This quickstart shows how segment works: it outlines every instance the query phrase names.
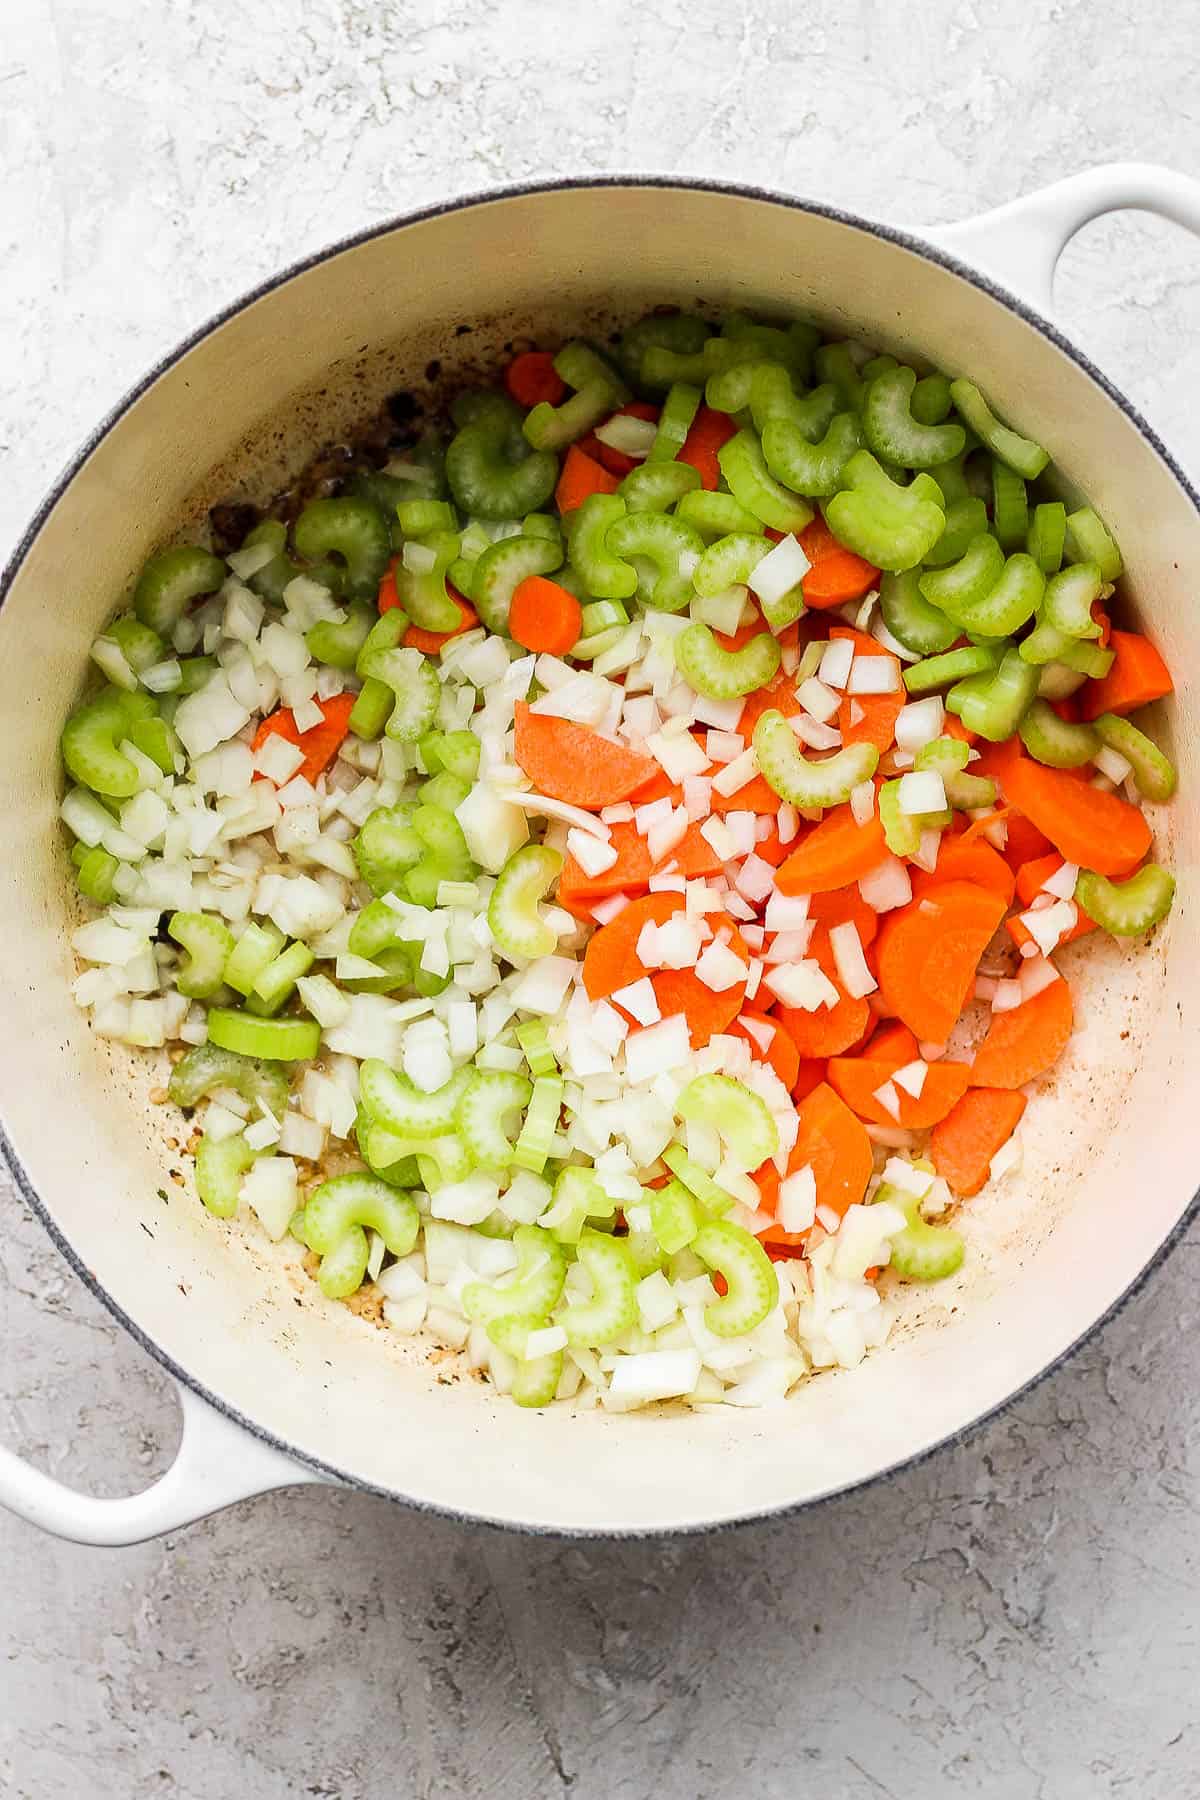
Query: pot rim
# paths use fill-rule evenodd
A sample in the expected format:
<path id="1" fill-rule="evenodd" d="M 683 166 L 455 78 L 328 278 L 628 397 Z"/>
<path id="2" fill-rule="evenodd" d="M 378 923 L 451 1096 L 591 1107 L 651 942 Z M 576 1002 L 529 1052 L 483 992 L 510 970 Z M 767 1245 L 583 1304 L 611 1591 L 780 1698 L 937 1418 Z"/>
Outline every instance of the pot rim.
<path id="1" fill-rule="evenodd" d="M 1117 386 L 1054 324 L 1015 293 L 921 235 L 842 208 L 753 184 L 673 175 L 626 173 L 529 181 L 476 190 L 400 214 L 343 237 L 291 263 L 226 304 L 159 358 L 104 416 L 54 480 L 0 572 L 0 609 L 46 520 L 95 450 L 145 393 L 199 344 L 243 311 L 307 271 L 374 240 L 422 222 L 499 201 L 572 191 L 645 188 L 709 193 L 768 204 L 830 220 L 917 254 L 989 296 L 1047 338 L 1116 405 L 1174 476 L 1200 518 L 1200 493 L 1152 426 Z M 0 1148 L 20 1194 L 78 1278 L 131 1338 L 179 1383 L 247 1433 L 296 1462 L 351 1489 L 458 1523 L 551 1540 L 634 1542 L 722 1534 L 792 1517 L 890 1480 L 967 1439 L 1042 1384 L 1134 1298 L 1177 1245 L 1200 1209 L 1200 1186 L 1165 1239 L 1112 1303 L 1045 1367 L 992 1406 L 924 1448 L 822 1494 L 714 1521 L 639 1528 L 558 1526 L 516 1521 L 416 1498 L 361 1477 L 295 1447 L 212 1392 L 134 1321 L 89 1269 L 51 1215 L 29 1177 L 0 1115 Z"/>

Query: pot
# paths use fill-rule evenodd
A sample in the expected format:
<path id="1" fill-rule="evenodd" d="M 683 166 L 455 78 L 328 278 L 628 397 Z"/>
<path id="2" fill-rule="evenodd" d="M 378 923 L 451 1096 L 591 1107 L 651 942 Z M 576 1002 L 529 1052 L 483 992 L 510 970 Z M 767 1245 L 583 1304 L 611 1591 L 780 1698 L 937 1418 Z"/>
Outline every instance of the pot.
<path id="1" fill-rule="evenodd" d="M 467 1376 L 451 1376 L 417 1343 L 375 1330 L 289 1272 L 266 1239 L 214 1222 L 175 1178 L 167 1115 L 146 1098 L 156 1079 L 134 1054 L 94 1037 L 69 997 L 71 893 L 64 836 L 57 822 L 59 724 L 83 684 L 90 642 L 148 553 L 233 491 L 269 492 L 312 451 L 438 359 L 447 370 L 484 362 L 514 335 L 601 329 L 665 300 L 803 313 L 847 333 L 969 373 L 1094 501 L 1124 549 L 1127 600 L 1175 669 L 1185 719 L 1197 660 L 1192 574 L 1200 559 L 1200 501 L 1155 435 L 1107 380 L 1047 322 L 1053 263 L 1085 221 L 1117 207 L 1146 207 L 1200 230 L 1200 185 L 1152 168 L 1125 165 L 1081 175 L 967 224 L 921 235 L 764 192 L 637 177 L 536 187 L 462 200 L 364 234 L 300 265 L 236 304 L 155 368 L 82 449 L 29 528 L 4 579 L 0 655 L 13 672 L 0 737 L 10 836 L 0 884 L 0 1005 L 11 1023 L 0 1048 L 0 1094 L 9 1155 L 22 1191 L 81 1277 L 180 1384 L 185 1430 L 175 1466 L 146 1494 L 116 1501 L 80 1496 L 0 1451 L 0 1501 L 44 1528 L 88 1543 L 132 1543 L 269 1487 L 331 1479 L 462 1518 L 582 1535 L 691 1531 L 803 1506 L 907 1464 L 987 1417 L 1056 1364 L 1141 1280 L 1189 1216 L 1200 1158 L 1200 1014 L 1192 882 L 1200 833 L 1200 747 L 1168 705 L 1161 721 L 1180 768 L 1180 798 L 1157 827 L 1161 854 L 1181 876 L 1176 913 L 1150 946 L 1089 948 L 1078 967 L 1081 1027 L 1060 1071 L 1027 1114 L 1024 1174 L 970 1203 L 970 1251 L 961 1277 L 911 1299 L 891 1344 L 857 1368 L 808 1382 L 783 1409 L 655 1416 L 522 1412 Z"/>

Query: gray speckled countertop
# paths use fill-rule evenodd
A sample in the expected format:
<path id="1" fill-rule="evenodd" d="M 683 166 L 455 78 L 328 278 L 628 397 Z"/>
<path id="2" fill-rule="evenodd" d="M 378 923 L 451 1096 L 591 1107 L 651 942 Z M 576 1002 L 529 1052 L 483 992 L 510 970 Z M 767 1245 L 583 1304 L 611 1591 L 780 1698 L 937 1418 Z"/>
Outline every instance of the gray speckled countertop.
<path id="1" fill-rule="evenodd" d="M 567 1547 L 463 1530 L 348 1494 L 311 1490 L 254 1501 L 165 1541 L 114 1554 L 63 1546 L 0 1514 L 0 1792 L 17 1800 L 225 1800 L 226 1795 L 613 1800 L 894 1800 L 955 1794 L 998 1800 L 1193 1800 L 1200 1790 L 1197 1514 L 1200 1495 L 1200 1229 L 1142 1292 L 1062 1370 L 969 1442 L 874 1490 L 785 1523 L 677 1546 Z M 782 0 L 614 0 L 554 14 L 536 1 L 182 0 L 16 0 L 0 56 L 0 544 L 6 549 L 74 444 L 154 358 L 238 291 L 331 238 L 439 196 L 545 173 L 653 168 L 755 180 L 905 220 L 953 220 L 1094 162 L 1132 156 L 1200 169 L 1195 20 L 1184 6 L 1079 0 L 989 9 L 970 0 L 891 8 L 860 0 L 834 11 Z M 141 1486 L 171 1458 L 177 1408 L 159 1371 L 114 1327 L 7 1190 L 0 1199 L 0 1438 L 67 1479 L 109 1494 Z M 1161 222 L 1126 215 L 1082 232 L 1059 269 L 1058 314 L 1196 470 L 1200 245 Z"/>

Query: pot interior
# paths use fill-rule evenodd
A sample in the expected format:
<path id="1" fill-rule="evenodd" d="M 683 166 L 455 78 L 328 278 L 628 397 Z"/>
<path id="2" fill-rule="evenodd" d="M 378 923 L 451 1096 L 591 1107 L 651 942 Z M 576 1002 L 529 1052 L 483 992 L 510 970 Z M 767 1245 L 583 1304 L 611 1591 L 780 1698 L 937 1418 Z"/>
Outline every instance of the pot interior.
<path id="1" fill-rule="evenodd" d="M 915 1455 L 983 1415 L 1044 1369 L 1108 1309 L 1167 1239 L 1191 1201 L 1200 1151 L 1192 904 L 1200 769 L 1188 712 L 1195 625 L 1187 580 L 1200 540 L 1194 504 L 1168 465 L 1110 395 L 1046 335 L 975 284 L 868 228 L 770 200 L 701 189 L 624 185 L 535 192 L 476 203 L 392 229 L 308 267 L 234 313 L 155 377 L 83 458 L 32 536 L 0 612 L 0 653 L 14 672 L 0 731 L 9 843 L 0 878 L 0 1000 L 10 1024 L 0 1048 L 1 1109 L 15 1153 L 52 1222 L 102 1289 L 185 1376 L 304 1456 L 395 1494 L 469 1514 L 551 1528 L 622 1531 L 700 1525 L 809 1500 Z M 394 391 L 489 365 L 511 339 L 597 333 L 664 301 L 811 316 L 840 332 L 971 374 L 1018 426 L 1039 438 L 1110 523 L 1127 559 L 1126 601 L 1153 631 L 1180 684 L 1163 724 L 1180 767 L 1180 798 L 1156 826 L 1160 854 L 1180 877 L 1175 913 L 1150 947 L 1081 943 L 1065 951 L 1081 1017 L 1067 1055 L 1026 1113 L 1024 1170 L 964 1207 L 969 1249 L 960 1277 L 912 1296 L 891 1344 L 854 1371 L 822 1374 L 778 1410 L 661 1415 L 523 1414 L 436 1349 L 392 1335 L 321 1299 L 289 1248 L 208 1218 L 191 1191 L 178 1116 L 148 1100 L 163 1070 L 93 1035 L 70 999 L 72 890 L 58 806 L 57 730 L 84 680 L 89 645 L 152 549 L 193 528 L 216 499 L 270 494 L 321 444 L 339 439 Z"/>

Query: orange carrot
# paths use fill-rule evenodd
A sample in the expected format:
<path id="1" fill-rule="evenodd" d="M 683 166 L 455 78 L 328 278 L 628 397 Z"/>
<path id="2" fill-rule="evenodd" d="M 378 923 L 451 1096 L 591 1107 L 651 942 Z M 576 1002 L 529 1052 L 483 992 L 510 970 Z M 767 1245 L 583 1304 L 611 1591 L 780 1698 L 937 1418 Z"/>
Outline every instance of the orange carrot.
<path id="1" fill-rule="evenodd" d="M 820 512 L 798 533 L 798 539 L 811 564 L 815 565 L 825 557 L 842 548 Z"/>
<path id="2" fill-rule="evenodd" d="M 828 1207 L 841 1217 L 851 1205 L 861 1202 L 873 1168 L 872 1146 L 864 1126 L 830 1085 L 824 1083 L 813 1089 L 797 1108 L 798 1135 L 788 1163 L 789 1173 L 807 1164 L 813 1169 L 819 1206 Z"/>
<path id="3" fill-rule="evenodd" d="M 899 1119 L 876 1098 L 876 1092 L 904 1063 L 889 1063 L 861 1058 L 831 1057 L 828 1066 L 828 1081 L 858 1116 L 866 1121 L 882 1125 L 899 1125 L 905 1129 L 926 1129 L 942 1120 L 966 1091 L 971 1070 L 965 1063 L 942 1060 L 929 1064 L 920 1095 L 915 1098 L 897 1083 L 893 1085 L 899 1108 Z"/>
<path id="4" fill-rule="evenodd" d="M 1012 903 L 1015 883 L 1012 871 L 1002 856 L 985 841 L 960 835 L 943 837 L 939 850 L 936 867 L 932 873 L 911 866 L 909 872 L 913 895 L 918 897 L 931 887 L 949 880 L 967 881 L 996 892 L 1003 900 L 1006 907 Z"/>
<path id="5" fill-rule="evenodd" d="M 566 385 L 554 369 L 554 353 L 534 350 L 518 354 L 509 365 L 505 373 L 505 384 L 510 395 L 521 407 L 530 408 L 542 402 L 557 406 L 566 394 Z"/>
<path id="6" fill-rule="evenodd" d="M 588 452 L 611 472 L 622 478 L 638 465 L 638 461 L 591 434 L 593 442 Z M 628 404 L 609 416 L 614 417 L 624 416 L 638 418 L 651 422 L 657 421 L 660 409 L 648 403 L 635 401 Z"/>
<path id="7" fill-rule="evenodd" d="M 676 460 L 690 465 L 699 471 L 703 488 L 712 491 L 718 487 L 721 474 L 717 452 L 737 432 L 737 426 L 731 417 L 701 404 L 697 412 Z"/>
<path id="8" fill-rule="evenodd" d="M 1010 810 L 1005 818 L 1006 838 L 1003 855 L 1010 868 L 1016 871 L 1025 863 L 1052 851 L 1049 839 L 1021 814 Z"/>
<path id="9" fill-rule="evenodd" d="M 732 795 L 724 795 L 713 789 L 710 804 L 711 812 L 719 816 L 734 811 L 749 811 L 761 816 L 775 817 L 781 804 L 779 797 L 760 774 L 752 778 Z M 643 798 L 638 795 L 639 804 Z"/>
<path id="10" fill-rule="evenodd" d="M 538 792 L 582 807 L 596 809 L 623 801 L 648 781 L 657 770 L 653 759 L 614 743 L 587 726 L 555 716 L 533 713 L 525 702 L 518 702 L 515 711 L 515 759 Z"/>
<path id="11" fill-rule="evenodd" d="M 681 797 L 681 790 L 659 765 L 655 764 L 653 773 L 647 779 L 630 797 L 634 804 L 640 806 L 664 798 L 670 798 L 674 804 L 678 804 Z"/>
<path id="12" fill-rule="evenodd" d="M 870 1010 L 865 999 L 855 998 L 845 994 L 840 984 L 827 930 L 819 926 L 814 932 L 809 946 L 808 957 L 817 961 L 823 972 L 838 990 L 839 999 L 832 1008 L 821 1006 L 813 1012 L 776 1006 L 775 1013 L 793 1038 L 800 1056 L 806 1058 L 825 1058 L 844 1053 L 862 1037 L 870 1022 Z"/>
<path id="13" fill-rule="evenodd" d="M 753 1056 L 758 1060 L 767 1062 L 789 1092 L 794 1088 L 800 1073 L 800 1056 L 793 1039 L 779 1020 L 744 1007 L 729 1029 L 731 1035 L 743 1038 L 749 1042 Z M 759 1038 L 748 1026 L 746 1022 L 771 1035 L 765 1049 L 760 1045 Z"/>
<path id="14" fill-rule="evenodd" d="M 576 596 L 549 578 L 534 574 L 523 579 L 513 591 L 509 617 L 509 634 L 519 645 L 530 651 L 560 656 L 570 651 L 579 639 L 582 629 L 582 608 Z"/>
<path id="15" fill-rule="evenodd" d="M 1004 916 L 1007 905 L 997 893 L 961 880 L 934 885 L 904 908 L 886 915 L 877 944 L 878 977 L 884 999 L 921 1041 L 945 1042 L 972 990 L 978 961 Z"/>
<path id="16" fill-rule="evenodd" d="M 252 747 L 256 752 L 271 735 L 279 735 L 304 751 L 305 760 L 295 773 L 313 783 L 333 759 L 348 734 L 350 714 L 357 696 L 351 693 L 342 693 L 317 704 L 323 715 L 323 723 L 303 732 L 297 729 L 291 709 L 281 709 L 263 720 L 258 727 L 252 742 Z"/>
<path id="17" fill-rule="evenodd" d="M 637 957 L 636 946 L 642 927 L 649 921 L 661 925 L 684 906 L 684 897 L 677 893 L 660 891 L 633 901 L 608 924 L 597 930 L 587 944 L 583 964 L 583 980 L 586 991 L 592 1000 L 604 998 L 650 973 Z"/>
<path id="18" fill-rule="evenodd" d="M 1063 867 L 1063 859 L 1052 850 L 1048 855 L 1029 860 L 1018 868 L 1016 879 L 1016 892 L 1022 906 L 1028 908 L 1042 890 L 1044 883 Z M 1076 902 L 1077 919 L 1075 925 L 1061 937 L 1060 943 L 1068 943 L 1096 929 L 1095 924 Z M 1006 920 L 1006 927 L 1018 947 L 1034 942 L 1032 934 L 1019 917 L 1015 915 Z"/>
<path id="19" fill-rule="evenodd" d="M 451 640 L 476 626 L 479 619 L 474 609 L 464 597 L 447 582 L 446 587 L 447 594 L 455 603 L 459 612 L 459 623 L 452 631 L 440 633 L 412 625 L 408 627 L 402 640 L 405 647 L 415 648 L 428 655 L 436 655 Z"/>
<path id="20" fill-rule="evenodd" d="M 616 862 L 596 876 L 587 876 L 574 857 L 567 851 L 558 886 L 558 898 L 589 902 L 620 892 L 635 891 L 646 886 L 654 870 L 673 863 L 675 872 L 689 879 L 717 873 L 722 867 L 720 859 L 696 824 L 690 824 L 683 840 L 656 865 L 651 864 L 646 840 L 638 835 L 632 822 L 613 824 L 611 842 L 618 854 Z"/>
<path id="21" fill-rule="evenodd" d="M 764 712 L 774 709 L 782 711 L 785 716 L 791 716 L 800 710 L 796 690 L 795 677 L 781 670 L 765 685 L 746 697 L 738 723 L 737 730 L 748 746 L 752 738 L 755 725 Z"/>
<path id="22" fill-rule="evenodd" d="M 1023 1094 L 998 1088 L 974 1087 L 967 1091 L 943 1120 L 934 1127 L 928 1150 L 936 1171 L 957 1195 L 966 1198 L 977 1194 L 989 1178 L 992 1159 L 1011 1136 L 1021 1118 L 1027 1103 Z"/>
<path id="23" fill-rule="evenodd" d="M 1142 811 L 1113 793 L 1099 790 L 1073 777 L 1072 772 L 1048 767 L 1027 757 L 1015 758 L 1006 776 L 1006 793 L 1012 804 L 1046 835 L 1065 860 L 1107 876 L 1122 876 L 1134 870 L 1149 850 L 1152 835 Z"/>
<path id="24" fill-rule="evenodd" d="M 619 484 L 617 477 L 586 453 L 577 444 L 572 444 L 568 449 L 555 491 L 555 500 L 559 513 L 564 515 L 578 507 L 593 493 L 611 494 L 615 492 Z"/>
<path id="25" fill-rule="evenodd" d="M 1173 682 L 1163 659 L 1150 640 L 1139 634 L 1112 629 L 1109 647 L 1115 654 L 1115 660 L 1107 675 L 1099 680 L 1088 681 L 1080 692 L 1082 717 L 1089 722 L 1106 712 L 1126 714 L 1173 691 Z"/>
<path id="26" fill-rule="evenodd" d="M 865 1059 L 874 1062 L 888 1062 L 901 1066 L 916 1059 L 920 1055 L 918 1042 L 914 1034 L 901 1021 L 894 1021 L 877 1027 L 859 1054 Z"/>
<path id="27" fill-rule="evenodd" d="M 879 582 L 879 571 L 863 558 L 837 544 L 812 560 L 812 567 L 802 579 L 801 586 L 806 606 L 818 610 L 831 608 L 862 598 Z"/>
<path id="28" fill-rule="evenodd" d="M 712 991 L 690 969 L 654 971 L 652 980 L 660 1011 L 664 1018 L 681 1013 L 687 1020 L 692 1049 L 701 1049 L 716 1034 L 725 1032 L 741 1011 L 745 996 L 745 980 L 719 992 Z M 748 965 L 750 952 L 734 927 L 725 924 L 730 933 L 729 947 Z"/>
<path id="29" fill-rule="evenodd" d="M 977 741 L 977 734 L 969 728 L 955 715 L 947 714 L 944 719 L 942 730 L 942 734 L 966 743 L 970 746 L 974 746 Z"/>
<path id="30" fill-rule="evenodd" d="M 844 744 L 867 742 L 873 744 L 882 756 L 894 743 L 896 719 L 909 698 L 899 678 L 900 668 L 898 659 L 890 657 L 896 668 L 897 687 L 894 692 L 870 695 L 844 695 L 839 706 L 838 725 Z M 886 658 L 891 654 L 872 637 L 845 626 L 834 626 L 830 632 L 830 639 L 852 640 L 856 655 Z"/>
<path id="31" fill-rule="evenodd" d="M 826 1080 L 827 1063 L 825 1059 L 801 1057 L 796 1079 L 791 1090 L 794 1099 L 799 1103 Z"/>
<path id="32" fill-rule="evenodd" d="M 1073 1006 L 1069 984 L 1061 976 L 1013 1010 L 993 1014 L 988 1034 L 976 1054 L 971 1076 L 971 1085 L 1015 1090 L 1046 1070 L 1057 1060 L 1069 1038 L 1073 1020 Z"/>
<path id="33" fill-rule="evenodd" d="M 1112 629 L 1111 619 L 1102 602 L 1098 599 L 1093 602 L 1090 610 L 1092 619 L 1101 626 L 1101 630 L 1098 642 L 1102 648 L 1108 647 L 1111 639 Z"/>
<path id="34" fill-rule="evenodd" d="M 887 852 L 883 829 L 876 813 L 863 825 L 856 823 L 849 804 L 831 809 L 779 868 L 776 879 L 779 890 L 786 895 L 828 891 L 844 887 L 867 873 L 879 863 Z"/>
<path id="35" fill-rule="evenodd" d="M 400 605 L 395 576 L 395 571 L 401 560 L 398 556 L 390 560 L 387 571 L 381 579 L 377 595 L 377 606 L 380 615 Z"/>
<path id="36" fill-rule="evenodd" d="M 878 931 L 879 917 L 863 900 L 856 884 L 843 888 L 811 894 L 808 911 L 809 917 L 827 929 L 843 923 L 854 923 L 864 949 L 873 942 Z"/>

